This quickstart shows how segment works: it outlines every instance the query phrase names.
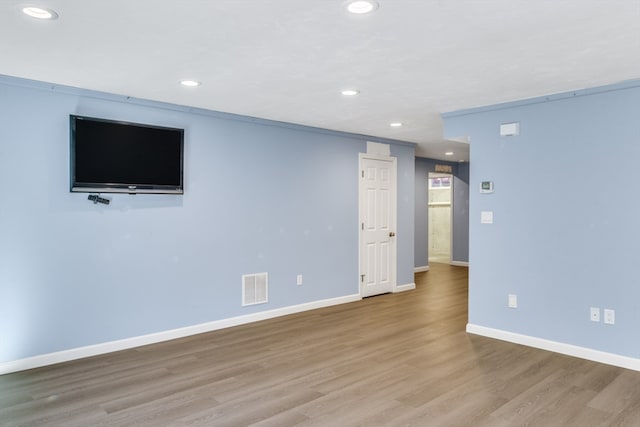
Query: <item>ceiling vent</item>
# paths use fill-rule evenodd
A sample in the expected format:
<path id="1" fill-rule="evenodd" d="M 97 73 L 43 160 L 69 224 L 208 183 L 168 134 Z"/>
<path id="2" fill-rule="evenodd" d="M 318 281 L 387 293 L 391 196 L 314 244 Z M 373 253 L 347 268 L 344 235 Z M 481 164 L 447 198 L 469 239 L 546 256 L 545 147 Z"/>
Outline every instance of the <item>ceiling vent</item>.
<path id="1" fill-rule="evenodd" d="M 248 274 L 242 276 L 242 305 L 245 306 L 267 303 L 268 301 L 268 274 L 266 273 Z"/>

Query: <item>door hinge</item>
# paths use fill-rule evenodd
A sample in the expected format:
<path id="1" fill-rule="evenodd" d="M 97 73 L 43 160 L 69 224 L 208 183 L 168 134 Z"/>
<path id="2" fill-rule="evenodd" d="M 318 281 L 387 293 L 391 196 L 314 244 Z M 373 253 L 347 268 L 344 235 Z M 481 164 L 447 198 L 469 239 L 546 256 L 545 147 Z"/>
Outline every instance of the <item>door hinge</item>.
<path id="1" fill-rule="evenodd" d="M 364 230 L 364 222 L 362 222 L 361 226 L 361 230 Z"/>
<path id="2" fill-rule="evenodd" d="M 362 170 L 361 173 L 361 177 L 364 178 L 365 177 L 364 173 L 365 174 L 364 170 Z"/>
<path id="3" fill-rule="evenodd" d="M 361 283 L 365 282 L 364 281 L 364 279 L 365 275 L 363 274 L 361 274 Z"/>

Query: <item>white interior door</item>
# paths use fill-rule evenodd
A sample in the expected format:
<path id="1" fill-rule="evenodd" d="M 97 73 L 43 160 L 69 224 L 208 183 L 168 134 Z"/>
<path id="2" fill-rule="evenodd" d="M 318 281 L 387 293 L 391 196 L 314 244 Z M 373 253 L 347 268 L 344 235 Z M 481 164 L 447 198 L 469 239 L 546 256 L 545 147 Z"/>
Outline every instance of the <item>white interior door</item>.
<path id="1" fill-rule="evenodd" d="M 360 162 L 360 188 L 359 192 L 360 216 L 360 265 L 361 295 L 365 297 L 390 292 L 395 289 L 396 281 L 396 159 L 391 157 L 372 157 L 365 155 L 361 155 Z"/>

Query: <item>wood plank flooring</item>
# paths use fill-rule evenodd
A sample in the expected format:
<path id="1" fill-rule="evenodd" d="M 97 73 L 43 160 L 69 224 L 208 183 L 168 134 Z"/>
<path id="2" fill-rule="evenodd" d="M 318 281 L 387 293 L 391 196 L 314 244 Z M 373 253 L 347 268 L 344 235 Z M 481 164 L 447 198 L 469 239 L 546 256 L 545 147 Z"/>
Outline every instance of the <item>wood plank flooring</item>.
<path id="1" fill-rule="evenodd" d="M 463 426 L 640 426 L 640 373 L 467 334 L 467 268 L 432 263 L 430 272 L 416 274 L 416 291 L 378 296 L 353 303 L 307 312 L 134 349 L 33 370 L 0 376 L 0 426 L 7 426 Z"/>

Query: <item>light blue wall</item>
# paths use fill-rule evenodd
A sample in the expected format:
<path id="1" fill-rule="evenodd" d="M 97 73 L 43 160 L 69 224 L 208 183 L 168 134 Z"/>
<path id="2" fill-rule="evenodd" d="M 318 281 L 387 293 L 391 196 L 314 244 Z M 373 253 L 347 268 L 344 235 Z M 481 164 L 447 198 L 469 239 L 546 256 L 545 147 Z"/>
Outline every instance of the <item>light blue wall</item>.
<path id="1" fill-rule="evenodd" d="M 435 172 L 435 164 L 449 165 L 453 168 L 454 184 L 453 188 L 452 239 L 452 261 L 463 262 L 468 262 L 468 207 L 469 201 L 468 197 L 469 167 L 468 163 L 462 164 L 417 157 L 415 161 L 415 234 L 414 240 L 415 268 L 428 266 L 428 182 L 429 172 Z"/>
<path id="2" fill-rule="evenodd" d="M 454 176 L 453 195 L 452 232 L 452 261 L 466 263 L 468 262 L 469 246 L 469 170 L 470 164 L 466 162 L 457 164 L 457 172 Z"/>
<path id="3" fill-rule="evenodd" d="M 415 162 L 415 212 L 414 216 L 415 224 L 414 250 L 415 256 L 414 263 L 416 268 L 428 266 L 428 173 L 433 166 L 432 161 L 422 158 L 416 157 Z"/>
<path id="4" fill-rule="evenodd" d="M 0 77 L 0 181 L 3 187 L 0 208 L 0 362 L 153 333 L 256 312 L 358 293 L 358 153 L 366 150 L 366 137 L 196 110 L 5 77 Z M 106 195 L 113 200 L 109 206 L 91 204 L 85 194 L 69 193 L 69 113 L 185 128 L 185 196 L 151 195 Z M 393 143 L 392 154 L 398 157 L 398 284 L 413 283 L 413 202 L 414 144 Z M 269 304 L 241 307 L 241 274 L 269 272 Z M 303 274 L 304 285 L 296 286 L 296 274 Z"/>
<path id="5" fill-rule="evenodd" d="M 391 145 L 391 155 L 397 158 L 398 191 L 397 198 L 398 209 L 397 214 L 397 267 L 397 284 L 400 285 L 414 283 L 414 235 L 415 223 L 414 219 L 415 169 L 415 147 L 404 145 Z"/>
<path id="6" fill-rule="evenodd" d="M 494 180 L 495 194 L 483 195 L 471 190 L 469 323 L 637 358 L 640 354 L 640 341 L 636 338 L 640 323 L 640 290 L 637 265 L 640 252 L 640 209 L 638 160 L 640 156 L 640 83 L 633 82 L 445 115 L 446 134 L 451 135 L 469 135 L 471 139 L 471 189 L 478 188 L 479 181 Z M 616 324 L 612 326 L 589 321 L 590 306 L 616 310 Z M 520 136 L 499 137 L 499 124 L 520 121 Z M 480 211 L 494 211 L 494 225 L 480 224 Z M 519 309 L 507 309 L 507 297 L 510 293 L 518 295 Z"/>

